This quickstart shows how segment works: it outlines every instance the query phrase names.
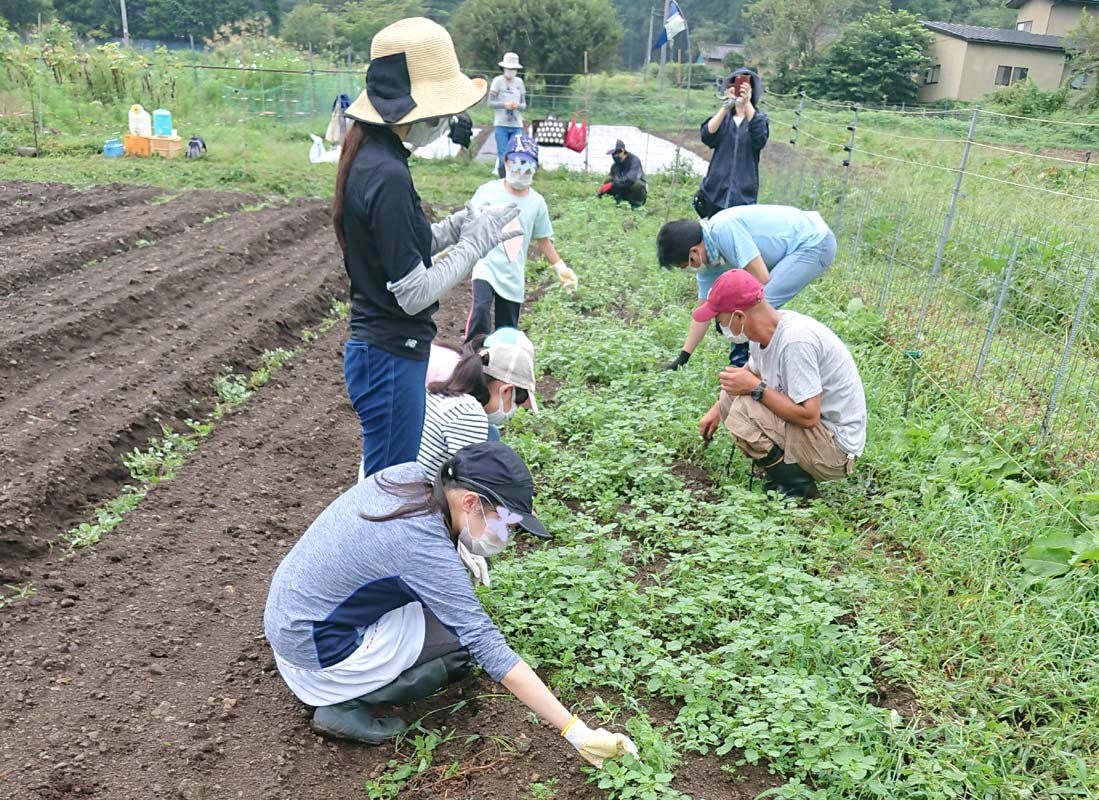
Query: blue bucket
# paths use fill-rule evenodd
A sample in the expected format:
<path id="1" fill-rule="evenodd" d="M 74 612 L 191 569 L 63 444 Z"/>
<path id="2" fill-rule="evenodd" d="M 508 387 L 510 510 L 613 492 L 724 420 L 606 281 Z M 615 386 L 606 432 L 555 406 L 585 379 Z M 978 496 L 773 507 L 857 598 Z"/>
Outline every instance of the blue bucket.
<path id="1" fill-rule="evenodd" d="M 113 158 L 122 157 L 124 154 L 124 148 L 123 144 L 118 138 L 106 140 L 103 147 L 103 155 L 107 158 Z"/>

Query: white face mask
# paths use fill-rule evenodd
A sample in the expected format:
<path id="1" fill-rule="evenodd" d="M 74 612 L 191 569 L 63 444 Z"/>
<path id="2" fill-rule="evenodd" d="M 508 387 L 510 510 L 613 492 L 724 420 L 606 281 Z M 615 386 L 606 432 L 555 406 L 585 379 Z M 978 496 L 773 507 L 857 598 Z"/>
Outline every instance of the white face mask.
<path id="1" fill-rule="evenodd" d="M 449 117 L 442 117 L 433 125 L 429 120 L 413 122 L 409 132 L 403 140 L 414 147 L 423 147 L 438 139 L 445 131 L 449 122 Z"/>
<path id="2" fill-rule="evenodd" d="M 743 344 L 750 340 L 745 332 L 742 324 L 741 334 L 734 334 L 731 329 L 719 323 L 719 327 L 724 337 L 738 344 Z"/>
<path id="3" fill-rule="evenodd" d="M 514 388 L 512 388 L 512 394 L 510 400 L 511 407 L 508 411 L 503 410 L 503 389 L 501 389 L 500 401 L 497 410 L 491 412 L 487 412 L 487 418 L 489 423 L 498 426 L 503 424 L 518 411 L 518 407 L 515 403 L 514 396 Z"/>
<path id="4" fill-rule="evenodd" d="M 512 79 L 517 76 L 517 69 L 506 68 L 502 71 L 505 78 Z"/>
<path id="5" fill-rule="evenodd" d="M 500 519 L 488 519 L 484 512 L 483 506 L 479 500 L 478 505 L 484 524 L 484 530 L 481 538 L 474 538 L 470 532 L 468 513 L 466 523 L 459 534 L 459 541 L 473 554 L 486 558 L 490 558 L 503 552 L 507 545 L 510 534 L 506 524 Z"/>
<path id="6" fill-rule="evenodd" d="M 534 172 L 517 172 L 510 169 L 506 169 L 506 178 L 509 184 L 515 188 L 522 189 L 530 187 L 534 176 Z"/>

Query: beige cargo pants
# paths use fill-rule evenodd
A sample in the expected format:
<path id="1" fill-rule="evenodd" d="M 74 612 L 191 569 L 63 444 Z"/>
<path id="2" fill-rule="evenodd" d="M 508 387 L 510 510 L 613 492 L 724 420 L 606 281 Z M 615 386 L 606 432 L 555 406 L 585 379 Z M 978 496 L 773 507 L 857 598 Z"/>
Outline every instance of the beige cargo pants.
<path id="1" fill-rule="evenodd" d="M 826 481 L 840 478 L 852 471 L 855 459 L 842 451 L 836 444 L 833 434 L 820 424 L 808 429 L 785 422 L 766 406 L 747 395 L 732 396 L 722 390 L 719 401 L 719 410 L 724 425 L 734 437 L 740 450 L 753 459 L 763 458 L 776 445 L 785 451 L 785 463 L 797 463 L 817 481 Z"/>

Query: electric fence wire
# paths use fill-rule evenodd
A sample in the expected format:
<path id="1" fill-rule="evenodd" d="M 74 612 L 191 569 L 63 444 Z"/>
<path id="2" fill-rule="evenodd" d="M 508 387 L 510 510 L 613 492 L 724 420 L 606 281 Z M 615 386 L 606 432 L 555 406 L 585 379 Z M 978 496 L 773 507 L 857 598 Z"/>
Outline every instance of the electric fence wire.
<path id="1" fill-rule="evenodd" d="M 909 359 L 904 352 L 875 332 L 870 333 L 876 342 L 888 349 L 899 363 L 909 362 L 915 364 L 916 370 L 938 390 L 940 396 L 944 398 L 980 433 L 1000 452 L 1012 462 L 1033 484 L 1039 488 L 1052 503 L 1058 507 L 1084 530 L 1089 529 L 1079 517 L 1058 497 L 1050 491 L 1045 482 L 1038 480 L 1033 473 L 997 440 L 996 435 L 970 413 L 968 409 L 956 399 L 955 393 L 941 383 L 916 359 Z M 819 298 L 838 312 L 843 313 L 843 309 L 833 300 L 822 292 L 820 288 L 810 284 L 809 288 L 815 297 Z"/>

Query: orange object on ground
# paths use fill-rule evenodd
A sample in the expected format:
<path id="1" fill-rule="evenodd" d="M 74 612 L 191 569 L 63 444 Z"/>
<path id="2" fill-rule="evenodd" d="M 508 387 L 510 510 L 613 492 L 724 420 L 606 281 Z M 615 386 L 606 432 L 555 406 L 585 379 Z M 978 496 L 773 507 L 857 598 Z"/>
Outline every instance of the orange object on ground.
<path id="1" fill-rule="evenodd" d="M 123 137 L 124 141 L 124 151 L 126 155 L 141 156 L 150 156 L 152 152 L 151 145 L 151 137 L 127 134 Z"/>
<path id="2" fill-rule="evenodd" d="M 182 154 L 182 139 L 178 136 L 153 136 L 151 138 L 152 154 L 167 158 L 176 158 Z"/>

